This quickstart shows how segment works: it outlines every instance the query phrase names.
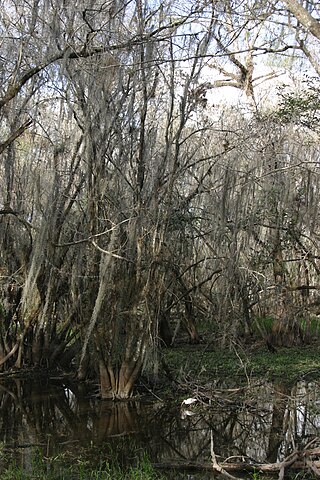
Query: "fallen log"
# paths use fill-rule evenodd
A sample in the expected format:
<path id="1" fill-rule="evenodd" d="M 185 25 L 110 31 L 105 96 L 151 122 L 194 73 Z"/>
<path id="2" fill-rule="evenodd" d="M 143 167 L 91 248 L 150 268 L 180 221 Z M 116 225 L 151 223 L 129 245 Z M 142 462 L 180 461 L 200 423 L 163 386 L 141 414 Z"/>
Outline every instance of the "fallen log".
<path id="1" fill-rule="evenodd" d="M 248 473 L 257 472 L 273 474 L 279 474 L 280 470 L 284 468 L 287 468 L 293 471 L 303 471 L 312 469 L 313 471 L 320 470 L 320 460 L 300 460 L 294 459 L 294 462 L 265 463 L 231 462 L 233 463 L 223 462 L 217 464 L 227 472 L 246 472 Z M 202 462 L 187 461 L 183 462 L 179 461 L 173 461 L 169 462 L 153 463 L 154 468 L 161 469 L 191 470 L 198 471 L 214 471 L 213 464 L 209 462 L 201 463 Z"/>
<path id="2" fill-rule="evenodd" d="M 304 471 L 310 471 L 316 477 L 320 478 L 320 446 L 319 448 L 320 437 L 313 438 L 303 449 L 296 449 L 285 458 L 282 462 L 270 463 L 259 463 L 248 457 L 244 456 L 240 457 L 231 457 L 218 462 L 213 446 L 213 437 L 211 432 L 211 463 L 203 463 L 191 461 L 175 461 L 154 464 L 155 468 L 165 469 L 188 470 L 197 470 L 216 471 L 227 479 L 232 480 L 237 480 L 230 472 L 240 473 L 244 472 L 248 473 L 257 472 L 269 474 L 278 474 L 278 479 L 283 480 L 286 470 L 303 472 Z M 235 458 L 239 461 L 233 461 Z"/>

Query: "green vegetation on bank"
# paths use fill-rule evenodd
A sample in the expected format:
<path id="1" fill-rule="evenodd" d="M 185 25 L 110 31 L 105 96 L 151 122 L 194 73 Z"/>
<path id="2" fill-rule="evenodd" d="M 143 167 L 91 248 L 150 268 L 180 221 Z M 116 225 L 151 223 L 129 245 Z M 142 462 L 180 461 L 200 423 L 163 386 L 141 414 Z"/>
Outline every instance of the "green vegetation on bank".
<path id="1" fill-rule="evenodd" d="M 155 471 L 148 458 L 145 456 L 138 461 L 136 465 L 128 467 L 121 467 L 115 462 L 97 461 L 95 466 L 93 466 L 83 459 L 77 457 L 73 462 L 65 461 L 58 456 L 57 458 L 47 458 L 39 451 L 35 449 L 31 464 L 28 468 L 24 468 L 13 463 L 8 465 L 0 474 L 0 480 L 98 480 L 164 480 L 164 477 L 159 473 Z"/>
<path id="2" fill-rule="evenodd" d="M 168 349 L 164 351 L 164 358 L 172 374 L 178 379 L 188 378 L 200 383 L 215 380 L 221 380 L 232 383 L 257 378 L 262 378 L 273 380 L 284 380 L 291 382 L 303 378 L 318 378 L 320 373 L 320 345 L 285 348 L 278 348 L 275 353 L 270 353 L 265 345 L 255 348 L 238 348 L 230 349 L 212 348 L 204 345 L 200 347 L 187 346 L 177 349 Z"/>

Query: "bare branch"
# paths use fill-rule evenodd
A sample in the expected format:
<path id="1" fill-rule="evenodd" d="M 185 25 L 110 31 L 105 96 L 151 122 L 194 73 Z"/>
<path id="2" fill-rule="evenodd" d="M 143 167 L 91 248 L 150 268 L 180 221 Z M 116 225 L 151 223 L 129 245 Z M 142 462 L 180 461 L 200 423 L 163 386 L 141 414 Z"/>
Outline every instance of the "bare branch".
<path id="1" fill-rule="evenodd" d="M 0 156 L 6 148 L 10 145 L 28 129 L 32 124 L 32 120 L 28 120 L 15 131 L 11 134 L 7 140 L 0 144 Z"/>

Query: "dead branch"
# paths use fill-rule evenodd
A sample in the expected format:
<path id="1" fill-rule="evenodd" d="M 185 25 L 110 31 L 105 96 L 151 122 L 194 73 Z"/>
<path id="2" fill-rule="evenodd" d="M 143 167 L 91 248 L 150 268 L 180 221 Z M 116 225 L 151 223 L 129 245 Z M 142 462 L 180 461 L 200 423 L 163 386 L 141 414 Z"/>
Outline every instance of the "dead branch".
<path id="1" fill-rule="evenodd" d="M 279 480 L 283 479 L 287 470 L 296 471 L 312 471 L 315 476 L 320 477 L 320 460 L 311 457 L 320 457 L 320 447 L 312 448 L 309 447 L 320 439 L 316 437 L 300 451 L 295 450 L 281 462 L 273 463 L 261 463 L 242 457 L 240 462 L 231 462 L 228 459 L 223 461 L 218 462 L 216 455 L 213 448 L 213 437 L 211 433 L 211 455 L 212 463 L 186 462 L 178 462 L 174 461 L 169 463 L 154 464 L 154 468 L 169 469 L 167 468 L 198 470 L 211 470 L 213 469 L 222 475 L 227 479 L 234 480 L 240 477 L 235 477 L 229 472 L 244 472 L 248 473 L 257 471 L 274 475 L 278 475 Z"/>
<path id="2" fill-rule="evenodd" d="M 239 477 L 236 478 L 232 475 L 220 465 L 217 461 L 213 446 L 213 433 L 211 430 L 211 451 L 212 467 L 213 469 L 222 475 L 223 475 L 224 478 L 232 480 L 236 480 L 238 479 L 241 480 L 241 478 L 239 479 Z"/>
<path id="3" fill-rule="evenodd" d="M 32 124 L 33 123 L 31 119 L 29 119 L 15 131 L 11 134 L 7 140 L 2 143 L 0 143 L 0 155 L 3 153 L 6 148 L 10 145 L 28 129 Z"/>

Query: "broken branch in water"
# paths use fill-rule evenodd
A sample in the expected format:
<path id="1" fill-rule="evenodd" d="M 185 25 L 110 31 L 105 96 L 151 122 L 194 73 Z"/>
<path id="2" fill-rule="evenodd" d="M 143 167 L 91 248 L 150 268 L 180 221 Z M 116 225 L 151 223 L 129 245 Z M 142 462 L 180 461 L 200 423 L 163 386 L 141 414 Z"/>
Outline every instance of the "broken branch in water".
<path id="1" fill-rule="evenodd" d="M 178 462 L 174 461 L 170 463 L 153 464 L 155 468 L 167 469 L 170 468 L 176 469 L 205 470 L 214 470 L 230 480 L 239 480 L 239 477 L 235 477 L 229 472 L 254 472 L 258 471 L 262 473 L 277 474 L 279 479 L 283 479 L 287 470 L 310 471 L 315 475 L 320 477 L 320 448 L 310 448 L 311 444 L 318 443 L 320 440 L 317 436 L 301 450 L 295 450 L 281 462 L 273 463 L 264 463 L 254 462 L 251 458 L 246 461 L 230 462 L 226 460 L 218 462 L 213 447 L 213 439 L 211 435 L 211 463 L 185 462 Z"/>
<path id="2" fill-rule="evenodd" d="M 230 480 L 243 480 L 238 478 L 238 479 L 226 471 L 217 461 L 213 446 L 213 433 L 211 429 L 211 454 L 212 464 L 212 468 L 219 473 L 224 477 Z"/>

